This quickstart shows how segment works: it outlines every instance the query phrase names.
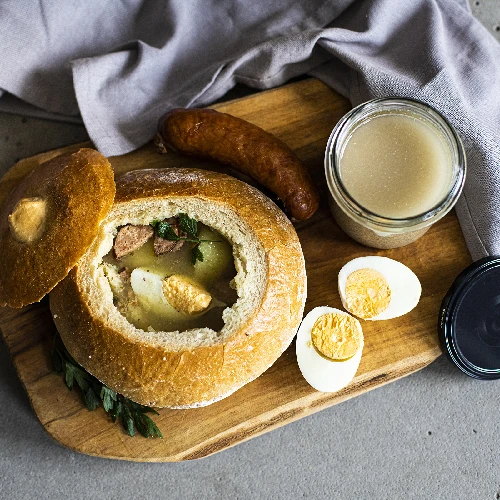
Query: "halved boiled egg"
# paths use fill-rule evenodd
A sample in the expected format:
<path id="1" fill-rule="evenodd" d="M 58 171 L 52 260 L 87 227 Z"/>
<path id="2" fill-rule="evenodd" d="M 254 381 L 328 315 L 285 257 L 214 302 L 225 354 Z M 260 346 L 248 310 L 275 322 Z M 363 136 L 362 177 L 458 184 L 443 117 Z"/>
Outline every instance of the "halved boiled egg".
<path id="1" fill-rule="evenodd" d="M 316 390 L 324 392 L 335 392 L 347 386 L 354 377 L 360 362 L 364 343 L 362 329 L 359 321 L 347 313 L 331 307 L 323 306 L 315 308 L 309 312 L 303 320 L 298 331 L 296 343 L 296 352 L 299 368 L 306 381 Z"/>
<path id="2" fill-rule="evenodd" d="M 338 286 L 342 303 L 346 310 L 358 317 L 368 320 L 385 320 L 401 316 L 409 312 L 418 304 L 421 293 L 421 285 L 416 275 L 404 264 L 389 258 L 377 256 L 368 256 L 354 259 L 346 264 L 340 271 L 338 277 Z"/>

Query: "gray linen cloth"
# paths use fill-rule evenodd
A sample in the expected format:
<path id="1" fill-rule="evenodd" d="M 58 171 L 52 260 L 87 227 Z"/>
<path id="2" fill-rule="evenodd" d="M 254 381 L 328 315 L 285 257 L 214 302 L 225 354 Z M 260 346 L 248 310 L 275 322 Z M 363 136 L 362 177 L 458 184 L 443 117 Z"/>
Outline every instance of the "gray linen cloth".
<path id="1" fill-rule="evenodd" d="M 146 143 L 154 134 L 158 117 L 170 108 L 206 105 L 223 95 L 238 82 L 261 89 L 277 86 L 300 74 L 312 74 L 350 99 L 353 105 L 375 97 L 396 95 L 416 98 L 435 106 L 455 125 L 465 144 L 469 168 L 465 189 L 456 209 L 473 259 L 500 252 L 500 45 L 472 16 L 465 0 L 172 0 L 168 1 L 126 0 L 1 0 L 0 7 L 0 91 L 11 95 L 0 99 L 0 109 L 14 110 L 12 95 L 56 117 L 74 120 L 79 114 L 98 149 L 107 156 L 123 154 Z"/>

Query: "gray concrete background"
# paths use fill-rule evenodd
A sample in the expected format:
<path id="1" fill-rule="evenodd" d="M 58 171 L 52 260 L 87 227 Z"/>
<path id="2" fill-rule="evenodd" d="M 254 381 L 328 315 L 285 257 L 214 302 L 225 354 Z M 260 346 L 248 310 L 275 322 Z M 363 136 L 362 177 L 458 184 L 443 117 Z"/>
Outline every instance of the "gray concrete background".
<path id="1" fill-rule="evenodd" d="M 420 372 L 349 401 L 318 413 L 213 456 L 198 461 L 175 464 L 145 464 L 114 461 L 80 455 L 61 447 L 46 434 L 37 420 L 14 370 L 5 345 L 0 340 L 0 499 L 67 499 L 164 498 L 175 499 L 236 498 L 401 499 L 500 499 L 500 382 L 479 382 L 462 375 L 443 357 Z M 0 114 L 0 173 L 4 172 L 18 159 L 46 150 L 84 140 L 88 137 L 83 127 L 4 114 Z M 474 13 L 500 41 L 500 0 L 471 1 Z"/>

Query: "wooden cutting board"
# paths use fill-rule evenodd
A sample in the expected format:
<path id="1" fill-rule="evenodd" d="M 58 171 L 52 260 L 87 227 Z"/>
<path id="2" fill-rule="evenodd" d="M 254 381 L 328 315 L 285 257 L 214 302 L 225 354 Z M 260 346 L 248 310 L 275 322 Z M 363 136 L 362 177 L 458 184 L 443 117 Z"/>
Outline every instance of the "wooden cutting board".
<path id="1" fill-rule="evenodd" d="M 449 214 L 416 243 L 400 249 L 377 251 L 361 246 L 347 237 L 334 223 L 327 206 L 323 162 L 324 151 L 330 132 L 339 119 L 351 107 L 346 100 L 316 80 L 308 80 L 216 106 L 218 110 L 230 113 L 254 123 L 279 137 L 292 147 L 312 172 L 321 189 L 322 203 L 319 212 L 310 220 L 296 225 L 305 256 L 308 278 L 308 296 L 306 312 L 319 305 L 341 306 L 336 283 L 338 271 L 349 259 L 374 253 L 396 259 L 411 267 L 421 281 L 423 292 L 418 307 L 402 318 L 377 322 L 363 322 L 365 346 L 359 370 L 353 382 L 341 392 L 332 394 L 314 391 L 302 378 L 296 362 L 294 343 L 267 372 L 226 399 L 205 408 L 186 410 L 162 410 L 156 419 L 165 439 L 129 438 L 119 425 L 113 425 L 102 409 L 90 412 L 85 409 L 78 393 L 68 391 L 61 377 L 51 371 L 50 352 L 55 330 L 48 307 L 48 300 L 19 310 L 5 308 L 0 310 L 0 327 L 16 368 L 38 418 L 48 433 L 60 443 L 76 451 L 102 457 L 140 461 L 178 461 L 200 458 L 224 449 L 419 370 L 433 361 L 440 353 L 437 331 L 438 310 L 443 297 L 457 274 L 471 262 L 455 214 Z M 151 142 L 135 152 L 110 159 L 117 175 L 133 169 L 186 165 L 222 170 L 219 166 L 170 153 L 160 156 Z M 0 199 L 34 166 L 58 154 L 77 149 L 80 144 L 42 154 L 20 161 L 5 176 Z"/>

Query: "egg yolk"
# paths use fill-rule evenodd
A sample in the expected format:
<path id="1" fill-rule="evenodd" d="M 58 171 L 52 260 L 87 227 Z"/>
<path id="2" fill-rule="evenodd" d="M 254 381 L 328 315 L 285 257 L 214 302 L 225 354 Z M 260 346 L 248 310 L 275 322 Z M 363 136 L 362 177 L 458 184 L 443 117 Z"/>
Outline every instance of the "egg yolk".
<path id="1" fill-rule="evenodd" d="M 371 318 L 376 316 L 387 309 L 391 300 L 391 289 L 385 277 L 379 272 L 373 269 L 363 268 L 355 271 L 350 274 L 346 281 L 345 294 L 346 308 L 353 314 L 361 318 Z"/>
<path id="2" fill-rule="evenodd" d="M 360 347 L 363 341 L 363 335 L 360 323 L 357 319 L 347 314 L 327 313 L 319 317 L 316 321 L 311 331 L 311 339 L 314 346 L 321 354 L 330 359 L 335 360 L 345 360 L 354 356 Z"/>

